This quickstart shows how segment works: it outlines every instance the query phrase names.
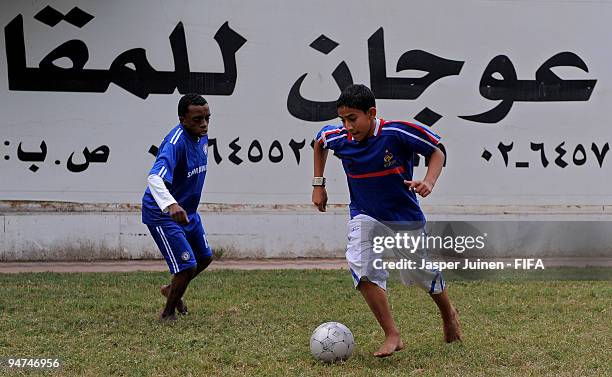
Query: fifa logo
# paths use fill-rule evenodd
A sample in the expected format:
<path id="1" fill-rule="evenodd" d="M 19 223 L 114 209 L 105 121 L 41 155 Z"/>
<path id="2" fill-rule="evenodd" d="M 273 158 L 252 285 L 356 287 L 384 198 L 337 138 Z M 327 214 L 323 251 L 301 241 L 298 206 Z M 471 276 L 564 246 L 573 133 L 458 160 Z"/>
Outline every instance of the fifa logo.
<path id="1" fill-rule="evenodd" d="M 389 150 L 385 150 L 385 154 L 383 159 L 384 161 L 384 167 L 387 168 L 392 166 L 396 164 L 396 160 L 395 162 L 394 157 L 392 154 Z"/>

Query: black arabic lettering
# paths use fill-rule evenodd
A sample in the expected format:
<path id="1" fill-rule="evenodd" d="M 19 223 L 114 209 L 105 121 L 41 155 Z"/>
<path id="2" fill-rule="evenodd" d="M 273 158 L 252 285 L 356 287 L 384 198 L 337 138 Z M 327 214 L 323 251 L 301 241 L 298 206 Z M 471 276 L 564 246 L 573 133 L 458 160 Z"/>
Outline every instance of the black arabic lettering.
<path id="1" fill-rule="evenodd" d="M 216 138 L 210 138 L 208 141 L 208 147 L 213 149 L 213 154 L 216 164 L 221 164 L 219 163 L 223 160 L 220 154 L 218 145 L 217 140 Z"/>
<path id="2" fill-rule="evenodd" d="M 259 163 L 263 161 L 265 156 L 265 148 L 260 141 L 255 139 L 251 141 L 247 150 L 247 157 L 249 162 L 254 163 Z M 285 155 L 283 145 L 279 140 L 273 140 L 267 150 L 267 156 L 269 161 L 273 163 L 278 163 L 284 160 Z M 231 150 L 228 158 L 234 165 L 240 165 L 245 161 L 239 154 L 243 147 L 240 143 L 240 136 L 231 141 L 228 145 Z M 287 143 L 293 152 L 297 164 L 299 165 L 301 160 L 301 150 L 306 146 L 306 141 L 304 138 L 300 143 L 292 139 Z M 219 165 L 223 159 L 220 152 L 219 141 L 214 138 L 208 139 L 208 147 L 213 149 L 214 162 Z M 93 161 L 98 155 L 102 156 L 100 151 L 95 150 L 92 152 L 84 151 L 84 155 L 94 156 L 89 158 L 89 160 L 79 166 L 73 162 L 71 163 L 72 169 L 87 169 L 83 165 Z M 155 156 L 158 148 L 153 145 L 149 148 L 148 153 Z"/>
<path id="3" fill-rule="evenodd" d="M 411 69 L 429 72 L 424 77 L 416 78 L 388 78 L 386 72 L 386 62 L 384 44 L 384 32 L 381 26 L 368 40 L 368 48 L 371 88 L 376 97 L 382 99 L 416 99 L 433 83 L 443 77 L 454 75 L 458 75 L 462 68 L 464 62 L 445 59 L 421 50 L 413 50 L 405 52 L 398 60 L 396 70 L 398 72 Z M 306 73 L 297 79 L 290 90 L 287 101 L 287 107 L 291 115 L 299 119 L 307 121 L 324 121 L 333 119 L 337 117 L 337 112 L 335 101 L 314 101 L 304 98 L 300 92 L 301 86 L 307 75 Z M 346 62 L 342 61 L 336 68 L 332 75 L 340 91 L 353 83 L 352 76 Z M 327 39 L 328 47 L 314 48 L 326 54 L 338 44 Z M 329 46 L 330 41 L 336 45 Z"/>
<path id="4" fill-rule="evenodd" d="M 511 109 L 514 102 L 583 101 L 588 101 L 595 86 L 597 80 L 563 80 L 553 72 L 550 68 L 563 66 L 576 67 L 588 73 L 588 68 L 583 60 L 577 55 L 571 52 L 561 52 L 550 58 L 539 67 L 535 74 L 536 80 L 518 80 L 514 66 L 508 57 L 504 55 L 497 56 L 490 61 L 483 74 L 479 86 L 480 94 L 485 98 L 492 100 L 502 100 L 495 108 L 481 114 L 459 117 L 466 120 L 483 123 L 496 123 L 505 118 Z M 495 73 L 501 75 L 501 79 L 494 77 Z"/>
<path id="5" fill-rule="evenodd" d="M 294 153 L 298 166 L 300 162 L 300 151 L 305 145 L 305 139 L 304 139 L 300 142 L 298 142 L 292 139 L 289 144 L 291 149 Z"/>
<path id="6" fill-rule="evenodd" d="M 151 145 L 151 146 L 148 151 L 149 153 L 155 157 L 156 157 L 159 151 L 159 147 L 155 145 Z"/>
<path id="7" fill-rule="evenodd" d="M 297 79 L 290 90 L 287 100 L 287 107 L 290 114 L 299 119 L 309 121 L 323 121 L 332 119 L 338 116 L 335 101 L 312 101 L 305 98 L 301 95 L 300 88 L 308 73 L 306 73 Z M 353 83 L 352 75 L 345 61 L 342 61 L 335 69 L 332 73 L 334 80 L 341 91 Z M 314 41 L 309 45 L 314 49 L 326 55 L 340 45 L 323 34 Z"/>
<path id="8" fill-rule="evenodd" d="M 170 37 L 177 76 L 177 88 L 180 94 L 192 93 L 216 95 L 231 95 L 234 90 L 237 79 L 237 71 L 236 52 L 248 41 L 230 27 L 227 21 L 218 30 L 214 37 L 220 48 L 224 66 L 224 73 L 191 73 L 190 71 L 184 31 L 182 23 L 179 23 L 173 32 Z"/>
<path id="9" fill-rule="evenodd" d="M 578 144 L 575 149 L 572 157 L 573 161 L 576 166 L 580 166 L 585 164 L 587 159 L 586 150 L 585 150 L 583 145 L 582 144 Z M 577 156 L 581 153 L 582 157 Z"/>
<path id="10" fill-rule="evenodd" d="M 268 156 L 270 161 L 273 163 L 278 163 L 282 161 L 284 155 L 282 147 L 279 141 L 278 140 L 274 140 L 270 147 Z M 278 154 L 274 155 L 273 152 L 276 148 L 277 152 L 278 150 Z"/>
<path id="11" fill-rule="evenodd" d="M 320 101 L 320 102 L 309 100 L 303 97 L 300 92 L 300 88 L 308 73 L 304 73 L 294 84 L 289 93 L 287 101 L 287 107 L 290 114 L 299 119 L 313 122 L 330 120 L 337 117 L 337 112 L 336 101 Z M 353 84 L 353 79 L 347 64 L 343 60 L 331 74 L 340 91 Z"/>
<path id="12" fill-rule="evenodd" d="M 21 141 L 18 147 L 17 153 L 19 161 L 30 162 L 41 162 L 45 160 L 47 153 L 47 147 L 45 141 L 42 141 L 40 145 L 40 152 L 26 152 L 22 150 L 22 145 Z M 32 172 L 36 172 L 39 168 L 36 164 L 32 164 L 29 168 Z M 8 146 L 7 142 L 4 143 Z"/>
<path id="13" fill-rule="evenodd" d="M 498 145 L 498 149 L 502 155 L 506 168 L 508 165 L 508 154 L 513 148 L 514 143 L 513 142 L 508 145 L 506 145 L 501 142 Z"/>
<path id="14" fill-rule="evenodd" d="M 77 40 L 70 40 L 60 45 L 43 58 L 39 64 L 40 69 L 50 72 L 68 70 L 75 72 L 77 72 L 83 69 L 89 58 L 89 54 L 88 49 L 84 42 Z M 54 64 L 55 61 L 64 57 L 72 61 L 72 67 L 68 68 L 63 68 Z"/>
<path id="15" fill-rule="evenodd" d="M 573 148 L 573 152 L 569 153 L 575 166 L 584 166 L 588 161 L 588 156 L 587 151 L 584 145 L 579 143 Z M 564 158 L 568 153 L 565 142 L 561 142 L 554 149 L 557 155 L 553 164 L 563 169 L 570 165 Z M 599 167 L 602 168 L 604 160 L 610 148 L 609 143 L 605 143 L 600 150 L 597 144 L 593 142 L 591 145 L 591 150 L 597 161 Z M 530 149 L 535 152 L 540 152 L 540 159 L 543 167 L 546 168 L 550 164 L 545 152 L 545 143 L 540 143 L 530 142 Z M 507 145 L 500 142 L 498 148 L 504 160 L 505 167 L 508 167 L 508 155 L 513 147 L 513 142 Z M 524 162 L 516 161 L 514 167 L 521 168 L 527 168 L 530 166 L 529 162 Z M 486 150 L 481 157 L 487 161 L 490 161 L 491 153 Z"/>
<path id="16" fill-rule="evenodd" d="M 214 37 L 220 48 L 224 66 L 224 73 L 212 73 L 190 72 L 183 23 L 179 22 L 169 37 L 175 66 L 175 72 L 156 71 L 148 62 L 145 49 L 139 48 L 130 49 L 117 56 L 108 70 L 92 69 L 83 69 L 89 57 L 88 49 L 84 42 L 79 40 L 71 40 L 62 44 L 50 52 L 40 63 L 38 68 L 27 67 L 23 23 L 23 17 L 18 14 L 5 28 L 5 39 L 8 73 L 9 89 L 25 91 L 88 92 L 102 93 L 106 91 L 111 82 L 144 100 L 150 94 L 172 94 L 176 87 L 181 94 L 190 93 L 217 95 L 232 95 L 237 79 L 236 53 L 247 40 L 228 26 L 228 21 L 220 27 Z M 72 67 L 64 68 L 53 63 L 61 58 L 68 58 L 72 63 Z"/>
<path id="17" fill-rule="evenodd" d="M 239 157 L 237 155 L 237 154 L 242 148 L 239 144 L 238 146 L 239 136 L 232 141 L 229 145 L 232 150 L 232 152 L 229 157 L 228 157 L 230 161 L 237 165 L 239 165 L 244 161 Z"/>
<path id="18" fill-rule="evenodd" d="M 149 63 L 146 57 L 146 51 L 141 48 L 135 48 L 126 51 L 117 56 L 112 63 L 109 70 L 111 74 L 111 81 L 118 86 L 142 99 L 146 99 L 150 93 L 163 94 L 169 94 L 173 93 L 176 86 L 176 74 L 173 72 L 160 72 L 155 70 Z M 135 67 L 131 69 L 130 65 Z"/>
<path id="19" fill-rule="evenodd" d="M 445 59 L 421 50 L 410 50 L 401 55 L 397 63 L 396 72 L 407 70 L 419 70 L 428 72 L 425 76 L 418 78 L 387 78 L 384 39 L 384 31 L 381 26 L 368 40 L 368 49 L 371 89 L 377 99 L 416 99 L 434 82 L 446 76 L 459 75 L 464 62 Z"/>
<path id="20" fill-rule="evenodd" d="M 108 146 L 103 145 L 90 152 L 86 146 L 83 150 L 84 162 L 80 164 L 76 164 L 73 162 L 74 152 L 70 154 L 67 164 L 67 169 L 72 172 L 77 173 L 84 171 L 88 168 L 90 163 L 103 163 L 107 162 L 109 156 L 110 150 Z"/>
<path id="21" fill-rule="evenodd" d="M 548 159 L 546 157 L 544 147 L 544 143 L 533 143 L 532 141 L 531 146 L 531 150 L 534 151 L 540 151 L 540 156 L 543 167 L 547 167 L 549 163 Z"/>
<path id="22" fill-rule="evenodd" d="M 558 156 L 555 160 L 555 165 L 556 163 L 559 167 L 564 168 L 569 164 L 563 160 L 563 156 L 568 152 L 563 148 L 564 143 L 566 142 L 561 142 L 555 149 L 555 150 L 558 154 Z"/>
<path id="23" fill-rule="evenodd" d="M 248 150 L 248 155 L 249 161 L 256 163 L 257 162 L 261 161 L 263 158 L 263 151 L 260 142 L 257 140 L 253 140 Z M 253 150 L 257 150 L 257 154 L 253 154 Z"/>
<path id="24" fill-rule="evenodd" d="M 598 162 L 600 168 L 602 167 L 603 161 L 606 155 L 610 149 L 608 142 L 604 145 L 601 151 L 599 149 L 595 143 L 592 143 L 591 149 L 595 155 Z"/>
<path id="25" fill-rule="evenodd" d="M 89 151 L 87 147 L 83 150 L 83 153 L 85 162 L 81 164 L 75 164 L 73 161 L 74 153 L 76 152 L 72 152 L 69 157 L 67 164 L 67 169 L 72 172 L 76 173 L 84 171 L 88 168 L 89 164 Z"/>
<path id="26" fill-rule="evenodd" d="M 106 163 L 108 159 L 110 152 L 109 146 L 103 145 L 99 147 L 90 152 L 89 153 L 89 159 L 88 159 L 90 163 Z"/>
<path id="27" fill-rule="evenodd" d="M 45 142 L 46 141 L 42 141 L 40 145 L 40 152 L 26 152 L 22 150 L 22 142 L 19 143 L 17 153 L 19 161 L 34 162 L 41 162 L 45 160 L 47 153 L 47 146 Z"/>
<path id="28" fill-rule="evenodd" d="M 87 92 L 105 92 L 110 82 L 110 75 L 108 71 L 91 69 L 87 70 L 82 69 L 88 56 L 87 46 L 81 41 L 74 40 L 66 42 L 49 53 L 41 62 L 38 68 L 31 68 L 26 66 L 26 56 L 22 16 L 18 14 L 5 28 L 5 42 L 6 46 L 8 82 L 10 90 L 32 91 Z M 52 61 L 65 56 L 72 61 L 73 66 L 69 68 L 63 68 L 52 64 Z"/>

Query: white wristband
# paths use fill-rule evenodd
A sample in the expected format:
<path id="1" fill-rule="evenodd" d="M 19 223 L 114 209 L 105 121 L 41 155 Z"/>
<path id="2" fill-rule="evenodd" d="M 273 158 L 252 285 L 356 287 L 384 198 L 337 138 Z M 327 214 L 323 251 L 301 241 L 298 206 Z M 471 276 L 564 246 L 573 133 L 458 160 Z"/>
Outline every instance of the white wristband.
<path id="1" fill-rule="evenodd" d="M 325 177 L 314 177 L 312 181 L 312 186 L 325 186 L 326 181 Z"/>

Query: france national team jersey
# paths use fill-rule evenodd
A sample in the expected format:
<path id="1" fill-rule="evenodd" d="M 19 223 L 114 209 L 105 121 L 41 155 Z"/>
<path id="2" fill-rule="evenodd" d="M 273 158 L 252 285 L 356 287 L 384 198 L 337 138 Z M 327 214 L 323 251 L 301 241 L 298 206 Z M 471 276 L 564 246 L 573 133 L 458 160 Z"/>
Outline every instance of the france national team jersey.
<path id="1" fill-rule="evenodd" d="M 421 223 L 425 221 L 416 196 L 402 181 L 413 179 L 413 153 L 430 156 L 441 138 L 425 126 L 399 121 L 386 121 L 377 118 L 374 135 L 360 142 L 353 140 L 351 134 L 342 126 L 327 125 L 317 133 L 316 139 L 324 148 L 333 150 L 342 161 L 347 178 L 351 201 L 349 206 L 351 219 L 359 214 L 368 215 L 379 221 L 415 221 Z"/>
<path id="2" fill-rule="evenodd" d="M 197 208 L 199 204 L 207 170 L 207 157 L 208 137 L 204 136 L 198 139 L 192 138 L 180 124 L 169 132 L 160 145 L 156 160 L 148 175 L 159 175 L 167 184 L 169 191 L 178 203 L 187 212 L 190 223 L 197 215 Z M 155 201 L 148 186 L 142 200 L 142 221 L 146 224 L 155 224 L 167 221 L 173 221 L 167 213 L 163 213 Z"/>

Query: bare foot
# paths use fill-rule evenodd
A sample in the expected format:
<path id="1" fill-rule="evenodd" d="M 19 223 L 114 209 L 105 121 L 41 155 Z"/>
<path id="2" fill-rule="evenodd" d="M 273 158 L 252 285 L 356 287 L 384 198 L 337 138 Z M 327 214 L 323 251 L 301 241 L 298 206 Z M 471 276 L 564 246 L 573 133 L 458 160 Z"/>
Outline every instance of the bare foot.
<path id="1" fill-rule="evenodd" d="M 159 315 L 159 321 L 161 322 L 170 323 L 176 321 L 177 321 L 177 317 L 175 313 L 174 313 L 170 315 L 164 315 L 163 310 Z"/>
<path id="2" fill-rule="evenodd" d="M 458 316 L 458 312 L 454 307 L 450 319 L 443 319 L 443 326 L 444 338 L 447 343 L 450 343 L 456 341 L 461 341 L 461 328 Z"/>
<path id="3" fill-rule="evenodd" d="M 176 308 L 177 312 L 182 315 L 186 315 L 188 314 L 188 310 L 182 298 L 178 301 Z M 162 285 L 160 289 L 160 291 L 163 296 L 167 298 L 169 293 L 170 285 Z"/>
<path id="4" fill-rule="evenodd" d="M 385 339 L 385 341 L 378 351 L 374 353 L 374 356 L 379 357 L 386 357 L 391 356 L 394 352 L 402 350 L 405 346 L 401 339 L 399 335 L 395 336 L 390 336 Z"/>

